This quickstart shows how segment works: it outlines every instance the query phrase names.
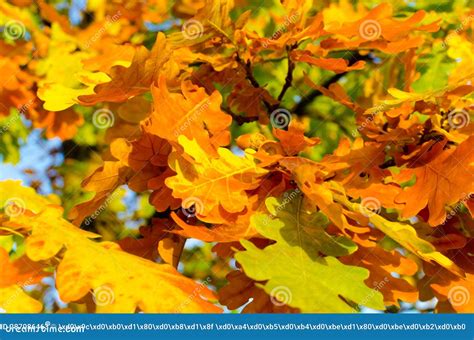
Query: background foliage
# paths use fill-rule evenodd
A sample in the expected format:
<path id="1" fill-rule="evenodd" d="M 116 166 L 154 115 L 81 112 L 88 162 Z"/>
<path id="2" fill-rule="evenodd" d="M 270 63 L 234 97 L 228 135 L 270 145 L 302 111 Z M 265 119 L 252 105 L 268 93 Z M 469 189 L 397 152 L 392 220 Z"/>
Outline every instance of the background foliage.
<path id="1" fill-rule="evenodd" d="M 474 154 L 473 122 L 474 9 L 471 1 L 392 1 L 232 0 L 58 1 L 0 0 L 0 156 L 2 160 L 0 179 L 0 310 L 6 312 L 80 313 L 87 312 L 353 312 L 473 312 Z"/>

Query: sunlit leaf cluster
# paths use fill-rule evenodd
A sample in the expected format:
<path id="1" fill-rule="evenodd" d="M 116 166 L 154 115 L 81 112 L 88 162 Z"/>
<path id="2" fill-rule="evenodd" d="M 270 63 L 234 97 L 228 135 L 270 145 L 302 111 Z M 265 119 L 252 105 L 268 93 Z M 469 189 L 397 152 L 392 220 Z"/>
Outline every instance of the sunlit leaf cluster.
<path id="1" fill-rule="evenodd" d="M 406 311 L 456 313 L 474 312 L 474 9 L 469 0 L 431 1 L 201 0 L 170 0 L 62 1 L 0 0 L 0 272 L 0 311 L 11 313 L 124 313 L 147 312 L 170 313 L 314 313 L 401 312 Z"/>

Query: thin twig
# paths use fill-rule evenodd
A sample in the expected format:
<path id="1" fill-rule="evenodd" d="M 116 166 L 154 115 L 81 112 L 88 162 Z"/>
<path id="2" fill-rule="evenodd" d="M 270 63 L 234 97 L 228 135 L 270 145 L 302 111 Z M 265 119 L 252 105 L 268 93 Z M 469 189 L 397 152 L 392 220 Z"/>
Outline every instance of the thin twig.
<path id="1" fill-rule="evenodd" d="M 230 108 L 222 107 L 221 109 L 225 112 L 232 116 L 233 120 L 239 124 L 240 125 L 251 122 L 257 121 L 260 118 L 256 116 L 252 117 L 246 117 L 238 115 L 231 111 Z"/>
<path id="2" fill-rule="evenodd" d="M 291 111 L 292 112 L 297 115 L 303 115 L 305 110 L 307 106 L 313 102 L 315 98 L 316 98 L 323 94 L 318 90 L 314 90 L 309 93 L 309 94 L 304 96 L 301 101 L 296 104 Z M 344 73 L 340 73 L 334 75 L 322 84 L 322 86 L 326 88 L 330 85 L 337 82 L 338 81 L 346 74 Z"/>
<path id="3" fill-rule="evenodd" d="M 322 114 L 319 112 L 315 112 L 310 116 L 312 116 L 326 122 L 331 122 L 335 124 L 349 137 L 351 137 L 351 131 L 345 126 L 343 124 L 337 117 L 327 117 Z"/>
<path id="4" fill-rule="evenodd" d="M 304 96 L 302 100 L 297 104 L 293 107 L 292 112 L 297 115 L 303 115 L 305 108 L 313 102 L 315 98 L 323 94 L 318 90 L 312 90 L 308 95 Z M 358 53 L 350 55 L 349 61 L 349 65 L 352 65 L 358 61 L 364 60 L 365 61 L 370 61 L 373 59 L 368 55 L 363 56 Z M 336 74 L 327 80 L 322 84 L 323 87 L 327 88 L 332 84 L 337 82 L 349 72 L 345 72 L 343 73 Z"/>
<path id="5" fill-rule="evenodd" d="M 293 72 L 295 68 L 295 64 L 294 63 L 291 59 L 290 54 L 293 49 L 298 45 L 293 45 L 291 46 L 287 46 L 287 55 L 288 65 L 287 74 L 285 80 L 285 82 L 278 97 L 278 101 L 281 102 L 287 90 L 292 86 L 293 76 Z"/>
<path id="6" fill-rule="evenodd" d="M 236 56 L 236 60 L 244 69 L 246 73 L 246 77 L 254 88 L 260 88 L 260 85 L 254 76 L 253 73 L 250 61 L 245 62 L 240 56 L 238 52 L 237 52 Z M 263 98 L 262 99 L 262 100 L 268 112 L 270 112 L 274 109 L 272 105 Z"/>

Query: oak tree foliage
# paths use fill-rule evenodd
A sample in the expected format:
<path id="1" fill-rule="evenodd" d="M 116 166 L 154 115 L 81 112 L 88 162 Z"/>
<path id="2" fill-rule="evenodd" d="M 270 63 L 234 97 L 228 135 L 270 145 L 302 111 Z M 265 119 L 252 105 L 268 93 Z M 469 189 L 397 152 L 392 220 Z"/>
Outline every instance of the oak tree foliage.
<path id="1" fill-rule="evenodd" d="M 57 313 L 116 312 L 216 313 L 231 310 L 247 313 L 361 312 L 370 309 L 388 312 L 411 310 L 457 313 L 474 312 L 474 123 L 474 10 L 469 0 L 431 1 L 202 0 L 88 1 L 83 5 L 63 1 L 0 0 L 0 154 L 2 159 L 0 189 L 0 310 L 7 312 Z M 40 168 L 27 145 L 35 144 L 48 166 Z"/>

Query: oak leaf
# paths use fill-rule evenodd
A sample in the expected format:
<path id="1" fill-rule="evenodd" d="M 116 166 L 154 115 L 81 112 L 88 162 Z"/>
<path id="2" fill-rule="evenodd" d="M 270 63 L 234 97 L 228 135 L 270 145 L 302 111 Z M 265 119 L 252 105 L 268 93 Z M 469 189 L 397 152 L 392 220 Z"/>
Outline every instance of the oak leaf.
<path id="1" fill-rule="evenodd" d="M 249 204 L 249 198 L 246 191 L 258 188 L 261 179 L 268 171 L 259 167 L 251 155 L 247 154 L 243 157 L 237 156 L 227 149 L 220 147 L 217 151 L 220 158 L 211 158 L 199 144 L 196 140 L 190 140 L 183 136 L 179 136 L 180 145 L 184 148 L 185 156 L 192 158 L 189 162 L 184 156 L 176 153 L 170 156 L 170 165 L 177 174 L 166 179 L 165 184 L 173 190 L 173 196 L 194 204 L 197 210 L 197 217 L 207 217 L 213 209 L 220 207 L 230 213 L 239 213 Z M 185 204 L 184 208 L 191 208 Z"/>
<path id="2" fill-rule="evenodd" d="M 92 291 L 98 312 L 134 312 L 138 309 L 145 312 L 218 312 L 220 309 L 202 298 L 213 299 L 214 297 L 211 291 L 178 273 L 174 268 L 166 264 L 157 264 L 122 251 L 117 244 L 109 242 L 96 243 L 89 239 L 100 236 L 80 229 L 62 219 L 62 209 L 51 205 L 34 217 L 22 216 L 23 223 L 32 224 L 32 234 L 27 239 L 27 256 L 35 261 L 47 260 L 55 256 L 61 249 L 67 248 L 57 270 L 56 285 L 62 300 L 67 302 L 79 300 L 87 294 Z"/>
<path id="3" fill-rule="evenodd" d="M 205 89 L 194 85 L 189 82 L 183 82 L 181 88 L 182 93 L 170 93 L 167 87 L 165 78 L 161 77 L 158 83 L 158 87 L 153 87 L 152 92 L 155 105 L 150 121 L 149 131 L 166 140 L 178 146 L 178 136 L 185 136 L 189 139 L 195 139 L 202 148 L 208 152 L 215 153 L 215 148 L 221 146 L 228 145 L 230 136 L 228 128 L 231 123 L 232 118 L 221 110 L 222 97 L 218 91 L 214 91 L 210 96 L 206 94 Z"/>
<path id="4" fill-rule="evenodd" d="M 111 68 L 109 76 L 110 82 L 103 81 L 102 84 L 95 86 L 92 94 L 82 95 L 78 98 L 81 103 L 85 105 L 93 105 L 100 102 L 122 102 L 128 99 L 148 91 L 153 82 L 157 81 L 160 73 L 163 72 L 164 65 L 168 62 L 172 54 L 171 50 L 167 44 L 166 38 L 164 34 L 160 33 L 157 36 L 156 41 L 151 51 L 142 46 L 136 48 L 134 56 L 129 67 L 118 65 Z"/>
<path id="5" fill-rule="evenodd" d="M 336 311 L 350 313 L 356 310 L 346 302 L 351 301 L 357 304 L 361 304 L 374 309 L 384 309 L 382 296 L 379 292 L 369 289 L 363 282 L 369 277 L 369 273 L 366 269 L 342 264 L 337 258 L 330 256 L 322 257 L 317 255 L 315 250 L 300 243 L 303 236 L 297 226 L 285 224 L 277 219 L 270 225 L 267 221 L 269 215 L 257 214 L 253 217 L 253 222 L 260 233 L 264 236 L 277 242 L 261 250 L 249 241 L 241 241 L 246 250 L 235 254 L 236 259 L 242 267 L 247 276 L 257 281 L 267 281 L 263 286 L 264 290 L 278 301 L 299 309 L 303 312 L 332 312 Z M 279 271 L 282 267 L 286 268 L 284 272 Z M 259 265 L 265 263 L 272 265 Z"/>
<path id="6" fill-rule="evenodd" d="M 442 154 L 420 167 L 402 169 L 399 175 L 393 176 L 398 183 L 406 182 L 416 176 L 416 183 L 412 186 L 407 187 L 395 198 L 396 202 L 406 204 L 402 210 L 402 216 L 407 218 L 414 216 L 427 206 L 429 211 L 429 216 L 428 223 L 433 226 L 443 223 L 446 217 L 446 207 L 466 198 L 469 193 L 474 192 L 474 137 L 470 136 L 467 140 L 462 143 L 455 148 L 444 150 Z"/>
<path id="7" fill-rule="evenodd" d="M 390 221 L 375 213 L 370 213 L 361 204 L 355 203 L 351 203 L 343 199 L 344 204 L 353 211 L 366 215 L 369 222 L 375 227 L 380 230 L 392 239 L 397 242 L 406 249 L 427 262 L 434 262 L 447 269 L 454 274 L 460 277 L 464 277 L 465 275 L 464 271 L 457 265 L 447 257 L 441 253 L 437 251 L 435 247 L 429 242 L 418 236 L 415 228 L 408 224 L 404 223 Z"/>
<path id="8" fill-rule="evenodd" d="M 243 272 L 237 270 L 229 273 L 226 277 L 228 284 L 219 290 L 219 302 L 232 310 L 238 309 L 240 307 L 246 305 L 242 310 L 242 313 L 297 313 L 298 309 L 293 308 L 281 303 L 274 303 L 269 295 L 260 287 L 257 285 L 261 284 L 247 277 Z"/>
<path id="9" fill-rule="evenodd" d="M 5 287 L 0 287 L 0 311 L 8 313 L 40 313 L 43 307 L 42 303 L 35 299 L 31 297 L 23 291 L 23 289 L 16 285 L 12 285 Z"/>
<path id="10" fill-rule="evenodd" d="M 13 285 L 24 286 L 38 283 L 45 274 L 43 271 L 43 267 L 41 263 L 36 263 L 32 261 L 27 257 L 24 256 L 11 262 L 6 250 L 0 247 L 0 266 L 4 272 L 2 277 L 0 279 L 0 287 L 7 287 Z"/>

